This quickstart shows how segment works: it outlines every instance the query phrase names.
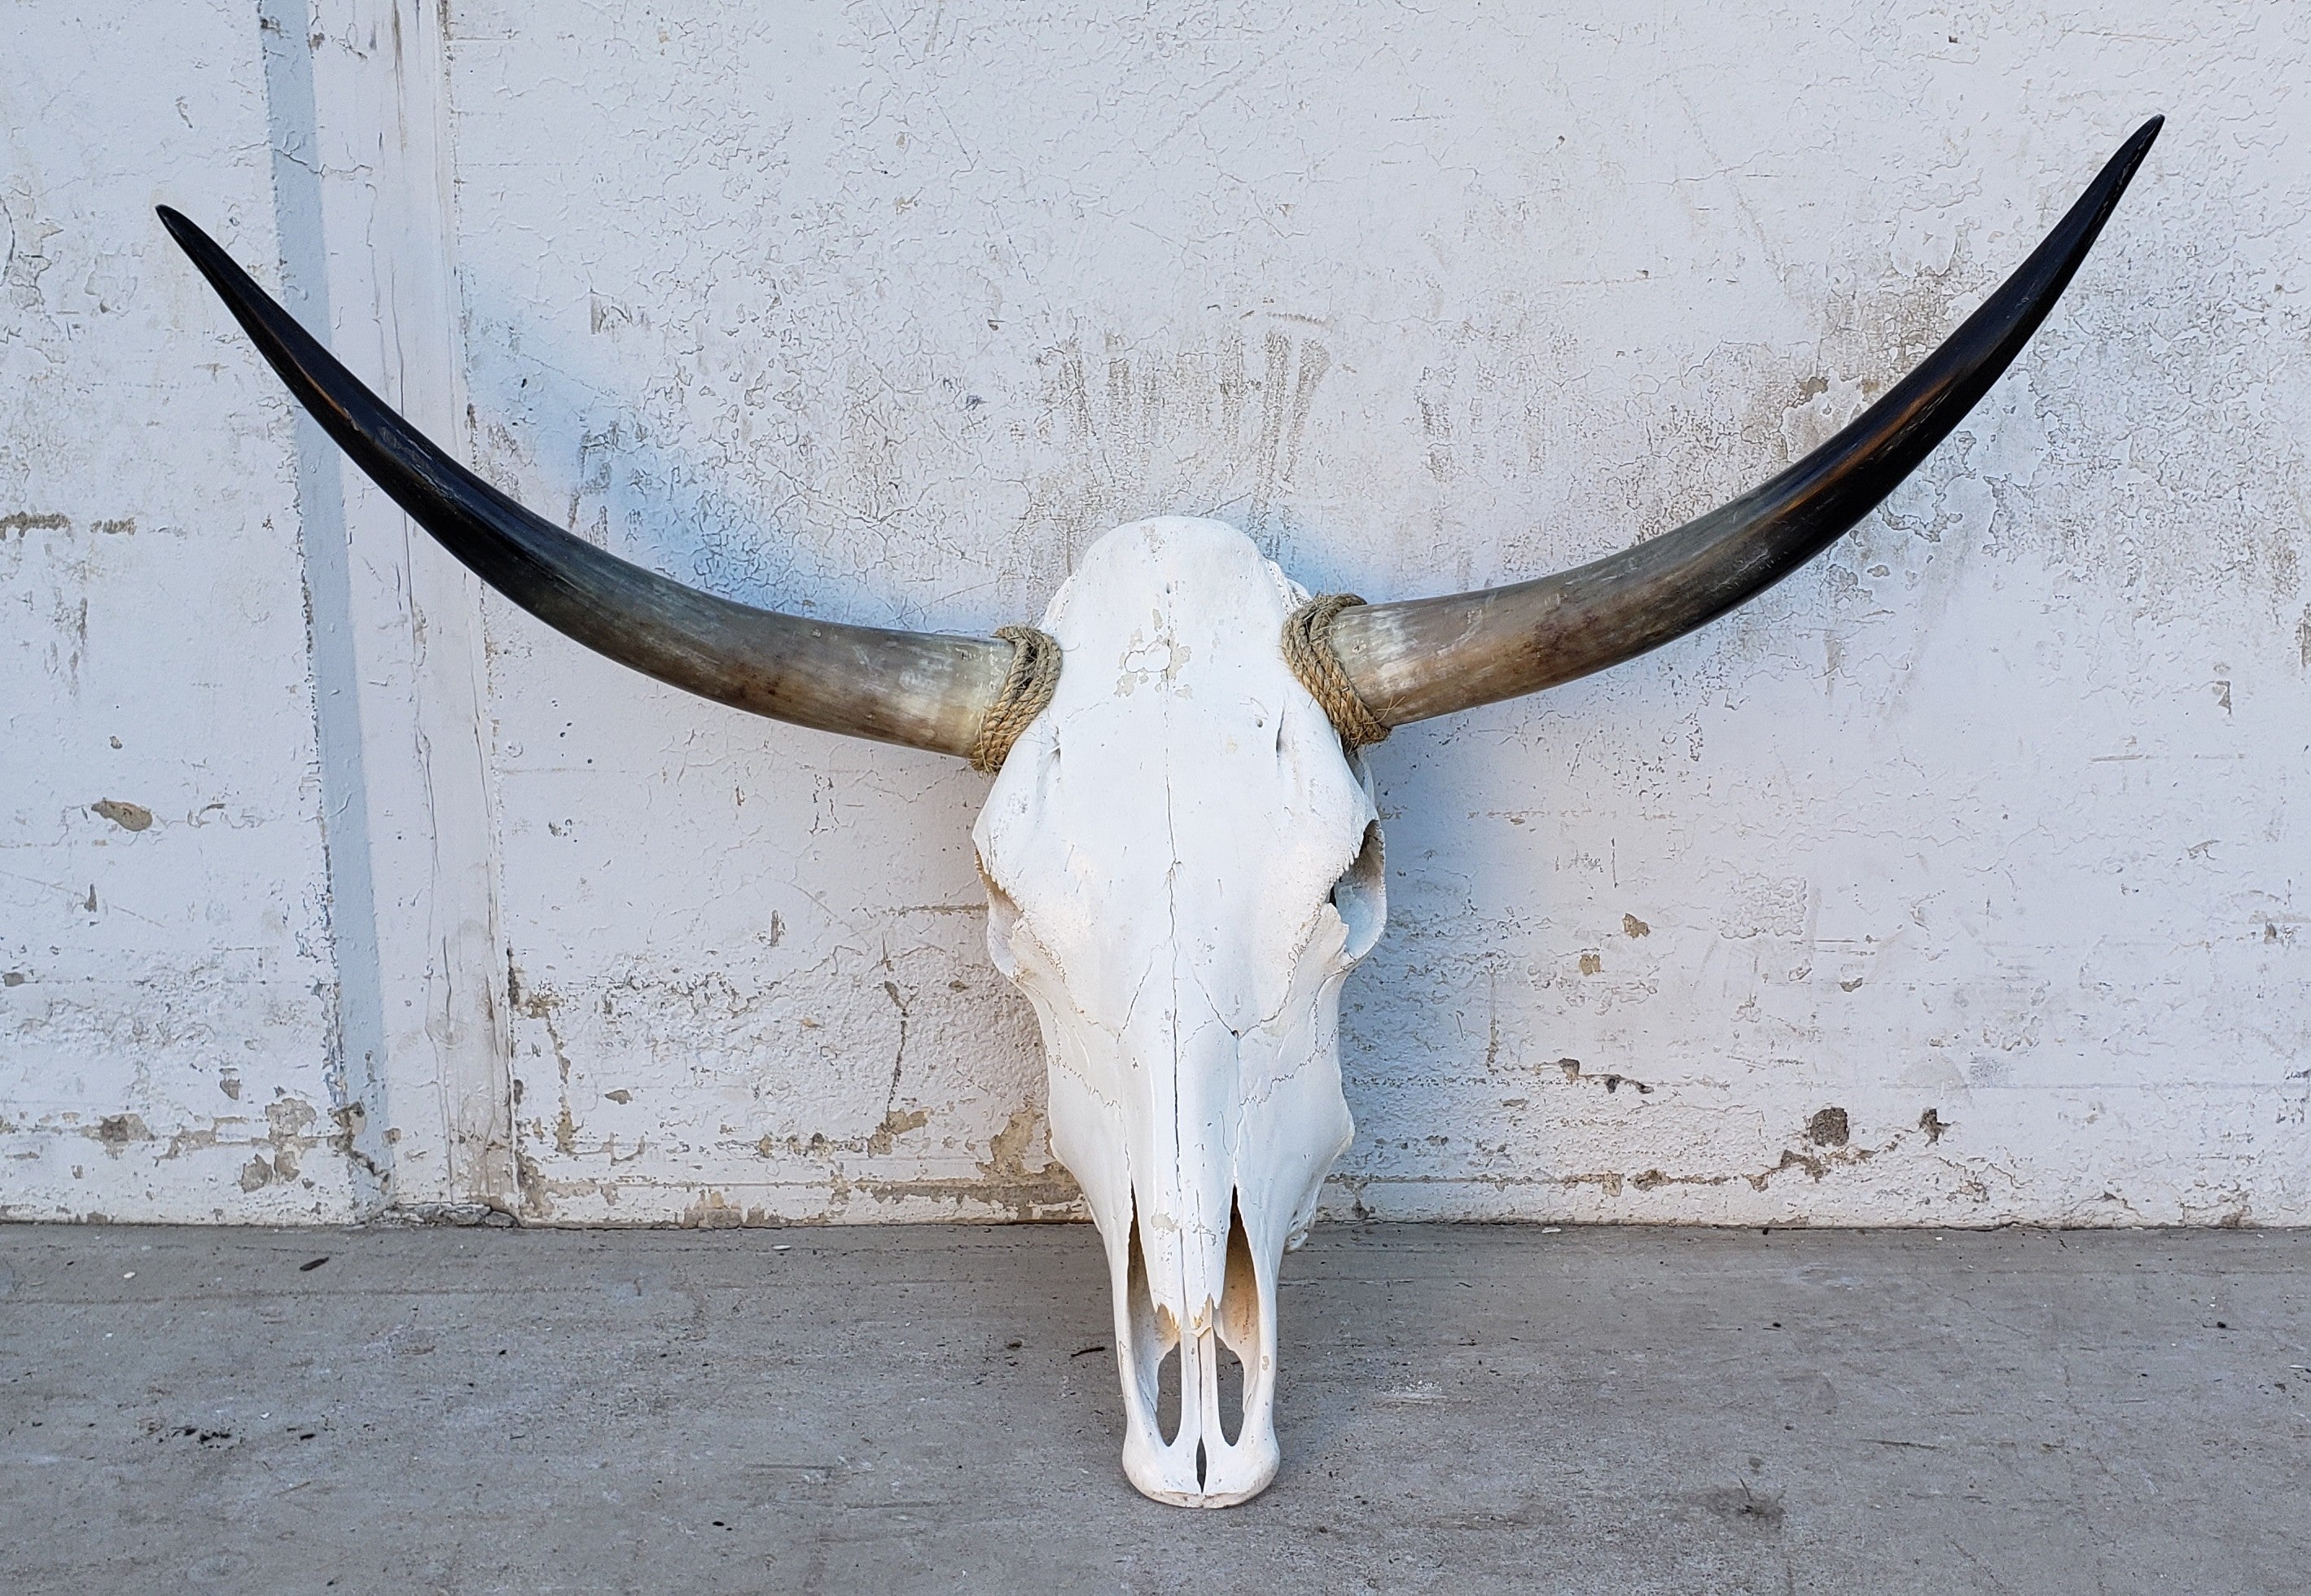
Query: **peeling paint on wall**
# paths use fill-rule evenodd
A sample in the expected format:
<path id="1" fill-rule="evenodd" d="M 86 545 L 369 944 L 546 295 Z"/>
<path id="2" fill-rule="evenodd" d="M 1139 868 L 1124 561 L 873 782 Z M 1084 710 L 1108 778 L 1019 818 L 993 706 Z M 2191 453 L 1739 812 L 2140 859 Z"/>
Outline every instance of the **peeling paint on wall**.
<path id="1" fill-rule="evenodd" d="M 1714 506 L 1829 435 L 1950 330 L 2142 114 L 2170 125 L 2097 254 L 2018 368 L 1883 511 L 1760 603 L 1657 655 L 1542 697 L 1402 731 L 1377 751 L 1394 925 L 1346 990 L 1343 1059 L 1358 1129 L 1332 1208 L 1389 1217 L 1798 1223 L 2300 1223 L 2311 1218 L 2303 777 L 2310 742 L 2310 168 L 2270 86 L 2311 69 L 2311 42 L 2284 9 L 2215 6 L 2180 38 L 2163 10 L 2036 4 L 1944 26 L 1840 8 L 1760 18 L 1271 5 L 1086 19 L 695 4 L 554 14 L 488 0 L 448 13 L 449 160 L 475 463 L 531 505 L 615 551 L 722 592 L 850 620 L 975 630 L 1033 616 L 1093 536 L 1147 513 L 1229 519 L 1309 587 L 1394 597 L 1565 567 Z M 160 196 L 214 222 L 262 276 L 277 259 L 256 26 L 166 14 L 128 70 L 88 71 L 95 34 L 51 19 L 0 164 L 0 1214 L 342 1217 L 379 1160 L 446 1158 L 423 1091 L 371 1108 L 343 1085 L 292 434 L 284 404 L 141 219 Z M 714 1225 L 1073 1217 L 1077 1194 L 1047 1150 L 1033 1022 L 989 964 L 968 828 L 986 782 L 937 757 L 844 743 L 699 704 L 585 655 L 489 600 L 487 748 L 495 804 L 517 1206 L 529 1221 Z"/>
<path id="2" fill-rule="evenodd" d="M 2219 129 L 2268 119 L 2211 85 L 2302 57 L 2306 42 L 2247 16 L 2197 42 L 2206 75 L 2185 90 L 2162 56 L 2079 57 L 2066 9 L 2004 14 L 1967 53 L 1825 14 L 1769 30 L 1472 12 L 1459 21 L 1304 8 L 1055 31 L 1039 16 L 803 19 L 716 6 L 555 25 L 488 5 L 457 22 L 462 234 L 476 397 L 499 480 L 619 550 L 733 593 L 907 624 L 984 627 L 1032 614 L 1090 537 L 1130 516 L 1182 510 L 1234 519 L 1312 587 L 1426 593 L 1568 565 L 1718 503 L 1827 437 L 1949 332 L 2142 111 L 2171 113 L 2155 168 L 2033 353 L 1913 484 L 1810 572 L 1696 640 L 1550 697 L 1403 732 L 1380 751 L 1397 925 L 1347 995 L 1351 1098 L 1362 1125 L 1340 1204 L 1387 1215 L 1995 1223 L 2220 1217 L 2255 1190 L 2275 1217 L 2310 1200 L 2280 1078 L 2311 1018 L 2245 905 L 2293 906 L 2292 750 L 2303 742 L 2301 379 L 2282 372 L 2261 318 L 2302 331 L 2269 240 L 2304 226 L 2307 172 L 2285 155 L 2228 155 Z M 960 927 L 937 936 L 905 904 L 976 899 L 963 834 L 978 789 L 933 763 L 691 710 L 492 610 L 510 936 L 519 962 L 576 998 L 517 1068 L 554 1056 L 587 1100 L 522 1116 L 539 1180 L 598 1183 L 577 1209 L 630 1217 L 676 1217 L 702 1182 L 745 1215 L 868 1218 L 859 1194 L 978 1190 L 1002 1213 L 991 1149 L 1041 1073 L 1029 1030 Z M 908 1005 L 946 976 L 978 989 L 931 1016 L 880 1000 L 887 947 L 913 948 Z M 902 1025 L 933 1078 L 888 1091 Z M 615 146 L 552 134 L 611 119 Z M 2259 240 L 2182 257 L 2176 239 Z"/>
<path id="3" fill-rule="evenodd" d="M 357 1211 L 348 1165 L 310 1127 L 332 1089 L 327 1069 L 335 994 L 320 845 L 304 601 L 285 405 L 221 329 L 150 217 L 161 196 L 208 217 L 263 275 L 274 258 L 264 92 L 252 17 L 138 4 L 88 16 L 50 7 L 11 17 L 10 68 L 0 78 L 0 1217 L 268 1221 L 340 1220 Z"/>

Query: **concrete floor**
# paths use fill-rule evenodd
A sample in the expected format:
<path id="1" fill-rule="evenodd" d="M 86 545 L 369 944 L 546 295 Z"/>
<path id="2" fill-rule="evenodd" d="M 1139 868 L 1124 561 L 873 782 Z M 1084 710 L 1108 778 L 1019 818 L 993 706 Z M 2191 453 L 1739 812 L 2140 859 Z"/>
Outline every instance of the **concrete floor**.
<path id="1" fill-rule="evenodd" d="M 2304 1592 L 2311 1581 L 2311 1233 L 1877 1233 L 1328 1226 L 1286 1264 L 1281 1478 L 1261 1500 L 1227 1513 L 1182 1513 L 1136 1497 L 1118 1472 L 1121 1415 L 1096 1239 L 1084 1227 L 575 1233 L 379 1228 L 354 1232 L 0 1226 L 0 1591 L 501 1592 L 1521 1590 L 1583 1592 Z"/>

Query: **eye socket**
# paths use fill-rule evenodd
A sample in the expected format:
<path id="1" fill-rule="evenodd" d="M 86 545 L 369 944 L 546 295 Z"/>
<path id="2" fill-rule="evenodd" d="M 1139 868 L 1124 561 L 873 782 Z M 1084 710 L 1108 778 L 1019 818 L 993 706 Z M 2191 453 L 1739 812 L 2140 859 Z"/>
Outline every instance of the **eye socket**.
<path id="1" fill-rule="evenodd" d="M 1020 917 L 1020 910 L 1016 901 L 1000 886 L 989 870 L 983 859 L 975 856 L 975 862 L 988 900 L 990 921 L 990 947 L 1002 973 L 1016 980 L 1016 964 L 1009 948 L 1014 929 Z"/>
<path id="2" fill-rule="evenodd" d="M 1350 964 L 1363 959 L 1377 942 L 1386 923 L 1386 902 L 1383 842 L 1379 823 L 1376 819 L 1366 824 L 1358 854 L 1332 888 L 1330 899 L 1346 925 L 1347 936 L 1342 956 Z"/>

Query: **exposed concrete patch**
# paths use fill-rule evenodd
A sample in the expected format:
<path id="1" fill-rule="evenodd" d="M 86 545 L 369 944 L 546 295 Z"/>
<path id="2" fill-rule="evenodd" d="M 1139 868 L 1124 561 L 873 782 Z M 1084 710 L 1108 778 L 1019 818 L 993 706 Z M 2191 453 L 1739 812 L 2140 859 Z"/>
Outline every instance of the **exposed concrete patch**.
<path id="1" fill-rule="evenodd" d="M 1845 1147 L 1851 1138 L 1848 1113 L 1841 1107 L 1832 1106 L 1820 1109 L 1808 1120 L 1805 1129 L 1807 1140 L 1818 1147 L 1835 1148 Z"/>
<path id="2" fill-rule="evenodd" d="M 1043 1146 L 1046 1128 L 1041 1112 L 1031 1107 L 1016 1111 L 990 1145 L 989 1156 L 979 1164 L 977 1179 L 959 1181 L 927 1180 L 860 1180 L 859 1188 L 883 1202 L 921 1199 L 1008 1211 L 1013 1218 L 1023 1221 L 1071 1221 L 1084 1218 L 1081 1192 L 1071 1175 L 1044 1151 L 1042 1160 L 1033 1170 L 1026 1165 L 1029 1154 Z"/>
<path id="3" fill-rule="evenodd" d="M 153 824 L 153 816 L 151 811 L 141 805 L 107 798 L 100 800 L 88 806 L 90 812 L 111 822 L 129 833 L 140 833 L 148 829 Z"/>
<path id="4" fill-rule="evenodd" d="M 1616 1072 L 1586 1073 L 1581 1061 L 1575 1059 L 1566 1058 L 1557 1060 L 1555 1066 L 1567 1084 L 1592 1082 L 1601 1085 L 1609 1095 L 1617 1093 L 1623 1085 L 1631 1086 L 1639 1095 L 1650 1095 L 1654 1089 L 1652 1086 Z"/>
<path id="5" fill-rule="evenodd" d="M 141 1115 L 131 1112 L 104 1116 L 90 1133 L 100 1142 L 109 1155 L 118 1158 L 130 1143 L 152 1140 L 152 1135 Z"/>
<path id="6" fill-rule="evenodd" d="M 890 1153 L 897 1138 L 913 1130 L 920 1129 L 929 1122 L 929 1111 L 918 1108 L 902 1112 L 894 1110 L 885 1115 L 883 1121 L 867 1139 L 864 1150 L 872 1155 L 879 1156 Z"/>

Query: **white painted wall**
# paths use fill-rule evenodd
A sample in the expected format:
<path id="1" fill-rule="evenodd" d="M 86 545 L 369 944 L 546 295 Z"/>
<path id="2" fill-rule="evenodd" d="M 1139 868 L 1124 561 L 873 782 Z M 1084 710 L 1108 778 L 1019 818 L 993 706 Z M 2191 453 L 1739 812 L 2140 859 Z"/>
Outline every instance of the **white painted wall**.
<path id="1" fill-rule="evenodd" d="M 252 15 L 227 9 L 143 4 L 108 11 L 13 4 L 0 86 L 0 1215 L 268 1220 L 346 1218 L 369 1203 L 364 1173 L 338 1149 L 344 1105 L 292 424 L 286 400 L 225 334 L 150 215 L 159 199 L 216 219 L 265 278 L 278 279 L 265 73 Z"/>
<path id="2" fill-rule="evenodd" d="M 1653 657 L 1541 698 L 1402 731 L 1374 754 L 1389 824 L 1392 933 L 1347 987 L 1346 1068 L 1359 1128 L 1334 1204 L 1385 1216 L 1913 1223 L 2311 1221 L 2306 754 L 2310 739 L 2311 161 L 2301 142 L 2311 26 L 2282 6 L 1719 7 L 1253 5 L 1173 13 L 695 4 L 584 7 L 327 0 L 313 25 L 155 5 L 127 63 L 59 21 L 0 81 L 8 110 L 0 504 L 7 615 L 1 948 L 26 981 L 0 992 L 0 1212 L 249 1217 L 481 1203 L 565 1222 L 1033 1216 L 1069 1211 L 1044 1146 L 1032 1020 L 989 965 L 967 831 L 987 782 L 952 761 L 833 740 L 701 704 L 589 658 L 471 586 L 331 465 L 144 218 L 165 197 L 209 222 L 264 276 L 310 282 L 346 357 L 531 505 L 686 580 L 845 618 L 964 629 L 1032 617 L 1086 542 L 1119 520 L 1173 510 L 1233 519 L 1309 586 L 1394 597 L 1538 573 L 1658 532 L 1774 471 L 1908 369 L 2022 256 L 2141 116 L 2171 122 L 2094 257 L 2012 376 L 1880 516 L 1751 610 Z M 240 1189 L 275 1101 L 311 1107 L 297 1176 Z M 87 812 L 102 797 L 154 811 L 137 834 Z M 367 1164 L 328 1148 L 333 1107 Z M 240 830 L 193 824 L 220 797 Z"/>

